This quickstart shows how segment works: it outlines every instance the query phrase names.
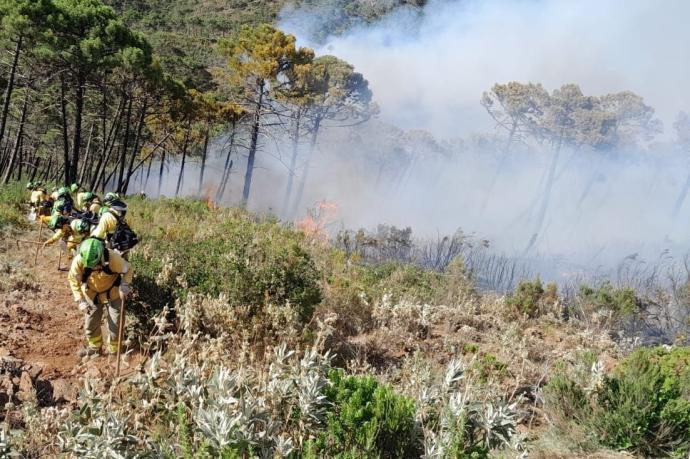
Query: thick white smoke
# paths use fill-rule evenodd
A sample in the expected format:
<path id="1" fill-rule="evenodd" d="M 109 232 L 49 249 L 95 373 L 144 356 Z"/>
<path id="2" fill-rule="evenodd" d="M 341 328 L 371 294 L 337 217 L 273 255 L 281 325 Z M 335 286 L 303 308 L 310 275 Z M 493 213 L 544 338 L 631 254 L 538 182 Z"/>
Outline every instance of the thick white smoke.
<path id="1" fill-rule="evenodd" d="M 657 111 L 669 132 L 676 113 L 686 108 L 690 70 L 690 30 L 686 22 L 690 14 L 690 2 L 679 0 L 656 2 L 649 0 L 580 0 L 576 1 L 544 0 L 443 1 L 431 0 L 420 15 L 406 11 L 395 13 L 372 25 L 361 26 L 342 36 L 329 37 L 324 44 L 314 43 L 309 33 L 316 28 L 312 23 L 324 20 L 324 14 L 292 9 L 286 11 L 280 26 L 298 37 L 303 45 L 312 45 L 323 54 L 333 54 L 350 62 L 366 76 L 380 105 L 383 118 L 403 128 L 426 129 L 438 136 L 449 137 L 492 129 L 491 123 L 478 102 L 480 95 L 494 83 L 511 81 L 542 82 L 549 90 L 571 82 L 580 84 L 585 94 L 604 94 L 628 89 L 642 95 Z"/>

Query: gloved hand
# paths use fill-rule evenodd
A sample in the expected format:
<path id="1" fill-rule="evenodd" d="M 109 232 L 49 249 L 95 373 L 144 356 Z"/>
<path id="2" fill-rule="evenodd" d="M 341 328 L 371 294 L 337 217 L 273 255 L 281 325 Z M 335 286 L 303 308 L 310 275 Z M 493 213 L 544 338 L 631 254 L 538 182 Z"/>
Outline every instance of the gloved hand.
<path id="1" fill-rule="evenodd" d="M 91 314 L 93 307 L 89 302 L 85 300 L 81 300 L 78 305 L 78 309 L 84 313 L 87 314 Z"/>
<path id="2" fill-rule="evenodd" d="M 126 282 L 122 282 L 119 287 L 121 296 L 123 297 L 123 299 L 129 296 L 132 292 L 132 288 L 130 284 Z"/>

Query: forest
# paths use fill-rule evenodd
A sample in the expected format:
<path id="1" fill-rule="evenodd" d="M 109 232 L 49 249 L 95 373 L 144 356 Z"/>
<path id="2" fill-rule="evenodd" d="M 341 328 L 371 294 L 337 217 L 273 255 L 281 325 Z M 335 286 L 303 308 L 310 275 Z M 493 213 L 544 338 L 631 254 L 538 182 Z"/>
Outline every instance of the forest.
<path id="1" fill-rule="evenodd" d="M 585 7 L 562 8 L 560 2 L 466 2 L 411 0 L 0 0 L 0 457 L 365 458 L 589 458 L 686 457 L 690 452 L 690 247 L 687 237 L 690 184 L 690 119 L 680 93 L 660 98 L 665 89 L 656 67 L 683 60 L 681 47 L 651 41 L 654 69 L 637 80 L 606 70 L 620 22 L 646 37 L 660 30 L 655 15 L 685 17 L 635 0 L 616 21 L 601 6 L 606 28 Z M 25 182 L 118 194 L 117 206 L 140 239 L 126 258 L 134 273 L 123 311 L 122 355 L 78 355 L 84 317 L 72 301 L 65 278 L 63 247 L 45 245 L 45 225 L 28 221 Z M 590 35 L 571 36 L 564 15 L 589 32 L 590 20 L 606 31 L 599 50 L 591 47 Z M 523 47 L 512 21 L 525 36 L 534 28 L 538 47 Z M 647 29 L 637 30 L 638 11 L 649 12 Z M 485 33 L 505 52 L 491 54 Z M 495 71 L 494 61 L 515 69 L 515 73 Z M 492 27 L 473 31 L 488 16 Z M 629 37 L 620 46 L 643 46 Z M 590 67 L 575 68 L 583 54 Z"/>

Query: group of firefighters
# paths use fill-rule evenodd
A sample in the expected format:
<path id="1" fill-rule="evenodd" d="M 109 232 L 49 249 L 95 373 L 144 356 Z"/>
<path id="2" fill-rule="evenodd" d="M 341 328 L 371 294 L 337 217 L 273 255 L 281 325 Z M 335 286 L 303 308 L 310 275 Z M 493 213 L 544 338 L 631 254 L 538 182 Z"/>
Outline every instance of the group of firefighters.
<path id="1" fill-rule="evenodd" d="M 132 291 L 131 286 L 133 271 L 128 261 L 128 250 L 138 242 L 135 235 L 129 228 L 125 220 L 127 205 L 119 194 L 111 192 L 105 194 L 102 200 L 95 193 L 84 190 L 77 184 L 48 191 L 41 182 L 29 182 L 26 187 L 30 192 L 30 218 L 54 231 L 53 235 L 41 244 L 45 247 L 62 240 L 66 244 L 68 256 L 71 260 L 68 276 L 68 283 L 80 311 L 84 312 L 86 344 L 79 352 L 80 356 L 100 356 L 103 343 L 101 324 L 104 313 L 107 319 L 108 335 L 107 352 L 114 355 L 120 351 L 121 330 L 120 325 L 122 318 L 121 309 L 126 298 Z"/>

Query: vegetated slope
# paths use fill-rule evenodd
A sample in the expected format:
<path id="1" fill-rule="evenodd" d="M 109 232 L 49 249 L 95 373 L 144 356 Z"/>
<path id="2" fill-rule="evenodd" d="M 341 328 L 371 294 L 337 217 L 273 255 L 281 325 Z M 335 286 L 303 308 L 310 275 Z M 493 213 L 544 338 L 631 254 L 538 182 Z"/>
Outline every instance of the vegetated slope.
<path id="1" fill-rule="evenodd" d="M 680 364 L 690 358 L 686 348 L 637 352 L 618 365 L 624 350 L 610 338 L 609 304 L 590 303 L 566 320 L 556 287 L 527 282 L 507 298 L 477 291 L 460 258 L 440 273 L 404 263 L 363 263 L 356 254 L 346 255 L 317 234 L 309 236 L 268 216 L 258 216 L 239 209 L 212 209 L 203 202 L 186 199 L 150 200 L 130 197 L 128 219 L 143 239 L 130 258 L 135 270 L 135 294 L 128 307 L 128 340 L 146 352 L 146 362 L 129 366 L 124 381 L 112 386 L 112 362 L 105 357 L 83 366 L 62 347 L 39 344 L 46 338 L 66 346 L 78 346 L 82 322 L 75 311 L 62 273 L 57 273 L 54 249 L 34 272 L 31 257 L 18 253 L 12 243 L 1 246 L 10 310 L 3 325 L 5 352 L 27 361 L 25 369 L 12 367 L 9 376 L 17 407 L 10 407 L 10 425 L 19 429 L 9 446 L 25 455 L 104 454 L 104 448 L 166 456 L 264 456 L 331 457 L 348 454 L 360 457 L 418 457 L 423 453 L 445 457 L 487 457 L 491 452 L 517 457 L 525 447 L 535 457 L 615 457 L 617 448 L 645 456 L 684 451 L 690 446 L 681 436 L 688 427 L 685 382 L 690 375 Z M 37 388 L 54 386 L 53 377 L 97 385 L 57 411 L 34 410 L 32 399 L 23 395 L 34 366 L 44 362 L 46 370 L 34 383 Z M 18 201 L 0 203 L 0 227 L 9 236 L 27 232 Z M 649 400 L 659 384 L 664 397 Z M 63 380 L 57 384 L 59 395 L 65 393 Z M 39 408 L 57 400 L 39 401 Z M 0 380 L 8 381 L 6 368 Z M 33 229 L 25 238 L 37 237 Z M 1 386 L 0 397 L 9 395 Z"/>
<path id="2" fill-rule="evenodd" d="M 403 0 L 363 2 L 350 0 L 301 0 L 297 1 L 281 0 L 167 0 L 163 1 L 147 0 L 105 0 L 105 3 L 113 7 L 128 25 L 145 34 L 153 46 L 156 54 L 166 70 L 176 77 L 185 81 L 188 86 L 206 90 L 211 84 L 209 69 L 221 62 L 220 57 L 213 49 L 220 38 L 235 34 L 243 25 L 273 24 L 278 18 L 279 14 L 284 7 L 303 8 L 308 11 L 318 8 L 326 14 L 322 15 L 323 23 L 314 29 L 314 39 L 321 40 L 332 34 L 344 33 L 357 23 L 376 20 L 398 8 L 420 8 L 425 2 Z"/>

